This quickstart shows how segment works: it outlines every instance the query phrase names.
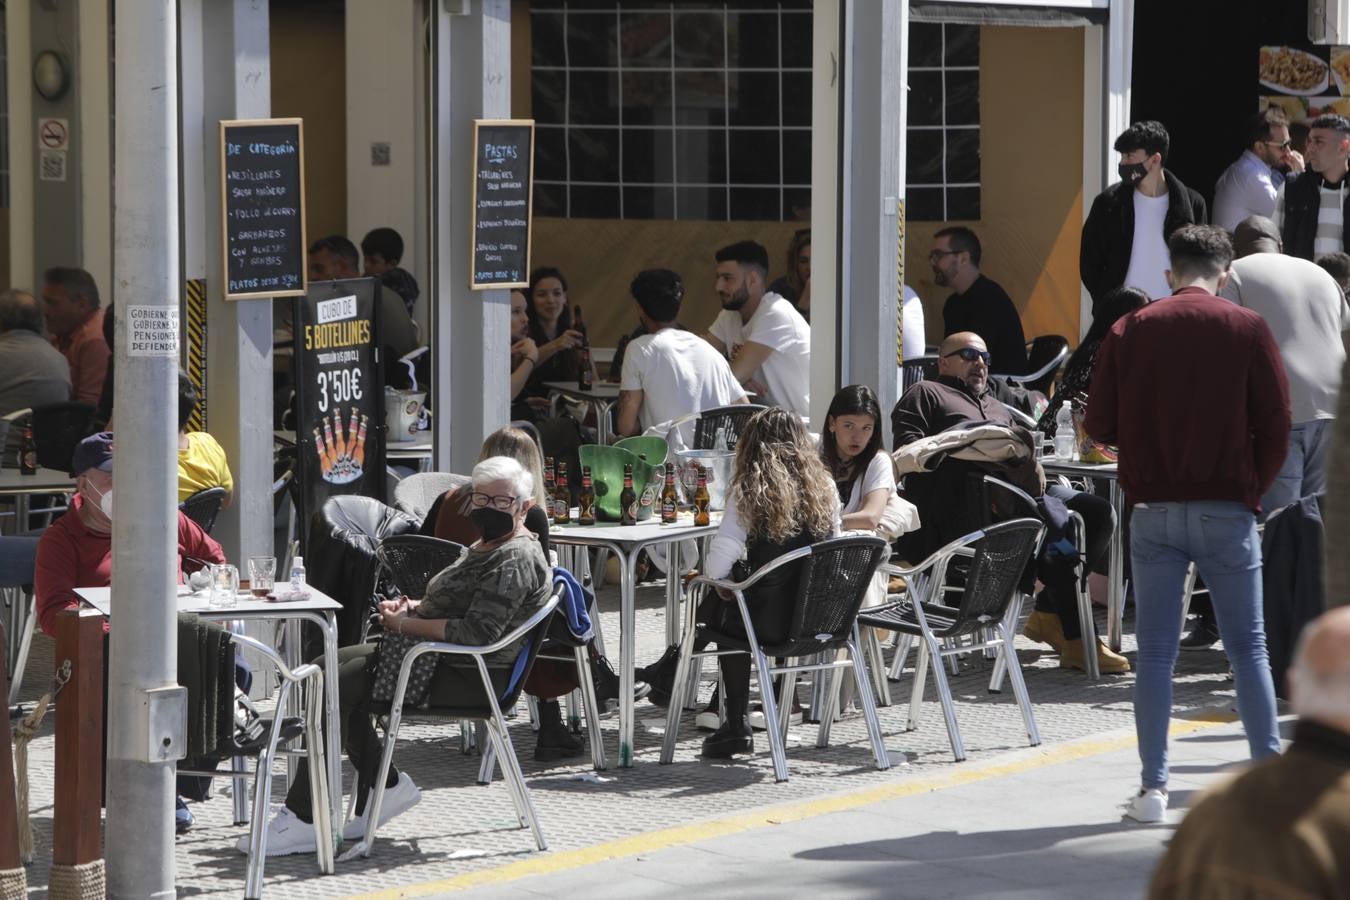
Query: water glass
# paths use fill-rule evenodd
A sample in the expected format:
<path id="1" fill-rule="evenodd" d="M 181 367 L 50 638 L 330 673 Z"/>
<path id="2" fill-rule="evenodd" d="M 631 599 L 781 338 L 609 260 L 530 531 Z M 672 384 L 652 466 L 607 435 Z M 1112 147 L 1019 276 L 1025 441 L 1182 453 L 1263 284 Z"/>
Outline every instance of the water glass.
<path id="1" fill-rule="evenodd" d="M 249 582 L 252 595 L 256 598 L 264 598 L 273 591 L 275 583 L 275 577 L 277 561 L 274 556 L 255 556 L 248 559 Z"/>
<path id="2" fill-rule="evenodd" d="M 239 572 L 236 566 L 229 564 L 212 565 L 211 572 L 211 586 L 208 604 L 211 609 L 233 608 L 236 604 L 240 583 Z"/>

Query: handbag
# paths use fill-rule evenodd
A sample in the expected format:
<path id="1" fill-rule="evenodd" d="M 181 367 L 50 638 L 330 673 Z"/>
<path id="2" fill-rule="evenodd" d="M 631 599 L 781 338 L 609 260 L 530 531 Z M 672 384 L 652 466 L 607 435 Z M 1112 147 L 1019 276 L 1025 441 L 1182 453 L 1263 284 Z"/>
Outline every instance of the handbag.
<path id="1" fill-rule="evenodd" d="M 386 633 L 379 643 L 376 655 L 371 697 L 376 702 L 387 703 L 393 700 L 404 658 L 410 649 L 420 643 L 426 643 L 425 639 L 401 633 Z M 428 653 L 417 658 L 412 667 L 404 697 L 404 706 L 426 707 L 429 697 L 429 690 L 439 657 L 435 654 Z"/>

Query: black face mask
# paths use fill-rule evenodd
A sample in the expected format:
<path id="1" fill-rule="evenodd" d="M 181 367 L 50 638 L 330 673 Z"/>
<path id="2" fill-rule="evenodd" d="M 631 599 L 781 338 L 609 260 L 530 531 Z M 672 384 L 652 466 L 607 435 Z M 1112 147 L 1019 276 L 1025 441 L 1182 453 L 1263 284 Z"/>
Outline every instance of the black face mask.
<path id="1" fill-rule="evenodd" d="M 468 515 L 469 519 L 479 530 L 485 541 L 494 541 L 512 532 L 515 526 L 513 517 L 510 513 L 490 508 L 477 508 L 471 510 Z"/>
<path id="2" fill-rule="evenodd" d="M 1118 173 L 1122 181 L 1135 186 L 1147 173 L 1146 163 L 1140 162 L 1138 163 L 1120 163 L 1118 166 Z"/>

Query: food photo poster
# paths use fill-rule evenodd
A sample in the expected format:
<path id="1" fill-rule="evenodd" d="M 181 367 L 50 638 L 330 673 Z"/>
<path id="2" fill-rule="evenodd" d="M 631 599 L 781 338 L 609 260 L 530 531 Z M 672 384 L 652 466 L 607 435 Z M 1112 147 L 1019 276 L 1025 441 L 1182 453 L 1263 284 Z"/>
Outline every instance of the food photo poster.
<path id="1" fill-rule="evenodd" d="M 1259 99 L 1258 109 L 1263 110 L 1274 105 L 1284 111 L 1291 123 L 1306 123 L 1323 114 L 1338 114 L 1350 118 L 1350 46 L 1312 46 L 1303 48 L 1288 46 L 1262 46 L 1259 51 L 1259 82 L 1263 92 Z"/>

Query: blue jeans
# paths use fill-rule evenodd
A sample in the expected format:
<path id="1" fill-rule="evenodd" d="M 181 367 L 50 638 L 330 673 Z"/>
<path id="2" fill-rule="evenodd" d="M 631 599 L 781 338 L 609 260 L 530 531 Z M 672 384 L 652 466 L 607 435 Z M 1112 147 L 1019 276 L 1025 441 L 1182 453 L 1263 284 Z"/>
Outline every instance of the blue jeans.
<path id="1" fill-rule="evenodd" d="M 1293 425 L 1290 434 L 1287 454 L 1280 471 L 1261 499 L 1263 513 L 1268 515 L 1307 496 L 1319 494 L 1326 490 L 1327 457 L 1331 436 L 1332 419 L 1318 419 Z"/>
<path id="2" fill-rule="evenodd" d="M 1134 704 L 1137 738 L 1142 767 L 1141 779 L 1143 787 L 1167 788 L 1167 741 L 1172 702 L 1172 679 L 1181 628 L 1183 582 L 1189 562 L 1194 561 L 1211 594 L 1220 634 L 1235 677 L 1239 712 L 1254 760 L 1280 752 L 1273 683 L 1269 665 L 1263 621 L 1261 550 L 1251 509 L 1237 502 L 1195 501 L 1137 504 L 1131 515 L 1131 555 L 1137 611 L 1136 628 L 1138 651 Z"/>

